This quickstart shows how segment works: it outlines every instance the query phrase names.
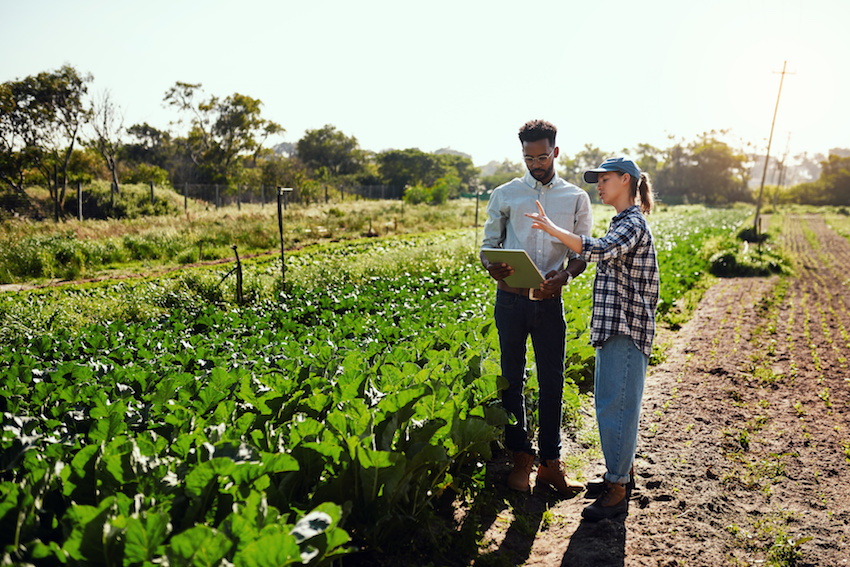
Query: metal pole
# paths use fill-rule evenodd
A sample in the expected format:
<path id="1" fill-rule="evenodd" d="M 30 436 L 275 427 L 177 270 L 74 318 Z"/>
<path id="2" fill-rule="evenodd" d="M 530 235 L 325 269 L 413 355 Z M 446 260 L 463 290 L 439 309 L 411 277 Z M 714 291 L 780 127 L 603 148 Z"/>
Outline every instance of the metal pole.
<path id="1" fill-rule="evenodd" d="M 293 188 L 277 187 L 277 206 L 279 230 L 280 237 L 281 253 L 282 285 L 282 286 L 285 291 L 285 268 L 284 247 L 283 224 L 283 218 L 282 205 L 285 210 L 286 197 L 286 193 L 291 192 Z"/>
<path id="2" fill-rule="evenodd" d="M 152 181 L 151 180 L 150 184 L 151 204 L 153 205 L 155 204 L 154 189 L 154 182 Z"/>
<path id="3" fill-rule="evenodd" d="M 188 183 L 184 183 L 184 212 L 186 212 L 188 208 Z"/>
<path id="4" fill-rule="evenodd" d="M 78 220 L 81 221 L 83 220 L 82 194 L 81 181 L 77 181 L 77 189 L 78 211 Z"/>
<path id="5" fill-rule="evenodd" d="M 285 272 L 284 249 L 283 227 L 282 218 L 282 188 L 278 186 L 277 199 L 277 207 L 279 230 L 280 237 L 281 255 L 282 279 L 282 283 L 285 284 Z"/>
<path id="6" fill-rule="evenodd" d="M 478 226 L 479 208 L 480 198 L 479 200 L 480 189 L 480 185 L 476 182 L 476 193 L 475 197 L 476 199 L 475 218 L 475 243 L 476 247 L 478 243 Z"/>
<path id="7" fill-rule="evenodd" d="M 236 259 L 236 277 L 237 285 L 236 289 L 237 303 L 242 306 L 243 302 L 243 280 L 241 263 L 239 258 L 237 248 L 235 244 L 231 246 L 234 252 Z"/>
<path id="8" fill-rule="evenodd" d="M 54 165 L 54 210 L 55 222 L 59 222 L 59 199 L 58 180 L 58 176 L 57 167 L 58 166 Z"/>

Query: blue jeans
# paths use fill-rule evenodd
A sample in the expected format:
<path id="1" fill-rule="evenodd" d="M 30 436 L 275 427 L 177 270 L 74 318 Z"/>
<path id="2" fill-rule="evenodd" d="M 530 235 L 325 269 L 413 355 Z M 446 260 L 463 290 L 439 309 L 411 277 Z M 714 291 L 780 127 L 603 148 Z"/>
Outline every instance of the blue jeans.
<path id="1" fill-rule="evenodd" d="M 642 398 L 648 361 L 648 357 L 636 347 L 632 339 L 624 335 L 615 335 L 606 340 L 602 346 L 596 349 L 596 361 L 594 382 L 595 390 L 595 404 L 601 444 L 607 471 L 603 477 L 610 482 L 624 484 L 630 480 L 629 471 L 635 456 Z"/>
<path id="2" fill-rule="evenodd" d="M 508 450 L 534 454 L 527 426 L 525 396 L 527 338 L 531 336 L 536 361 L 539 390 L 538 412 L 539 418 L 539 431 L 538 446 L 540 459 L 560 459 L 562 403 L 564 376 L 565 338 L 566 327 L 563 310 L 561 297 L 536 301 L 497 289 L 494 313 L 495 322 L 499 333 L 501 353 L 501 370 L 509 385 L 502 393 L 503 408 L 516 418 L 516 423 L 507 425 L 505 429 L 505 443 Z"/>

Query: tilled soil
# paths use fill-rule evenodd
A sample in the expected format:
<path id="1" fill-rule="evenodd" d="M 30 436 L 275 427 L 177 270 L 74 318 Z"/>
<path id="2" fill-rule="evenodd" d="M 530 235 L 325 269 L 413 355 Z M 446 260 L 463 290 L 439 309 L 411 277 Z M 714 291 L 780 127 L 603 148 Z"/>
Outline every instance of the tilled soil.
<path id="1" fill-rule="evenodd" d="M 582 496 L 562 501 L 546 490 L 524 496 L 502 488 L 509 463 L 504 455 L 490 466 L 494 509 L 488 514 L 474 511 L 461 520 L 463 530 L 475 523 L 480 538 L 478 556 L 465 564 L 591 567 L 636 566 L 805 565 L 840 566 L 850 564 L 850 499 L 845 481 L 850 473 L 850 375 L 846 358 L 850 350 L 850 293 L 850 244 L 827 227 L 819 215 L 786 217 L 782 236 L 797 262 L 795 278 L 741 278 L 721 280 L 707 292 L 692 320 L 678 332 L 664 334 L 659 340 L 669 344 L 667 361 L 650 369 L 646 385 L 636 467 L 637 481 L 627 517 L 613 521 L 583 522 L 580 511 L 591 502 Z M 592 479 L 603 471 L 601 459 L 584 472 Z"/>

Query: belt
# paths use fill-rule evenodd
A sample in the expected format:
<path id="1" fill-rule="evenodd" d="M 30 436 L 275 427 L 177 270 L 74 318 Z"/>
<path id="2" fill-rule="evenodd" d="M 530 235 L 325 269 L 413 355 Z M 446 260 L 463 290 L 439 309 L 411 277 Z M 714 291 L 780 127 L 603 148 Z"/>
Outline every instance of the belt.
<path id="1" fill-rule="evenodd" d="M 561 294 L 560 290 L 551 296 L 546 298 L 534 296 L 536 291 L 538 296 L 541 293 L 539 289 L 535 288 L 518 288 L 512 287 L 504 283 L 505 282 L 501 280 L 497 282 L 497 289 L 510 293 L 517 294 L 533 301 L 538 301 L 544 299 L 558 298 Z"/>

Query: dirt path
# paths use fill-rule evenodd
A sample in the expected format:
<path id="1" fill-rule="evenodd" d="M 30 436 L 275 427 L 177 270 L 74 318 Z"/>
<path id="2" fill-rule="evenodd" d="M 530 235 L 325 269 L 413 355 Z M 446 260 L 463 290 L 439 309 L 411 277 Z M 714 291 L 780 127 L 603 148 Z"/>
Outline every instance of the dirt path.
<path id="1" fill-rule="evenodd" d="M 796 279 L 726 279 L 708 291 L 692 321 L 672 337 L 667 362 L 653 368 L 647 380 L 636 469 L 638 478 L 626 520 L 581 523 L 581 510 L 590 502 L 582 497 L 560 501 L 547 494 L 524 496 L 499 493 L 490 503 L 507 502 L 489 517 L 477 516 L 481 547 L 475 565 L 634 566 L 806 565 L 850 566 L 850 500 L 844 481 L 850 471 L 850 375 L 846 358 L 850 350 L 850 292 L 850 244 L 826 227 L 821 216 L 788 217 L 782 234 L 799 262 Z M 601 460 L 586 472 L 591 479 L 603 469 Z"/>

